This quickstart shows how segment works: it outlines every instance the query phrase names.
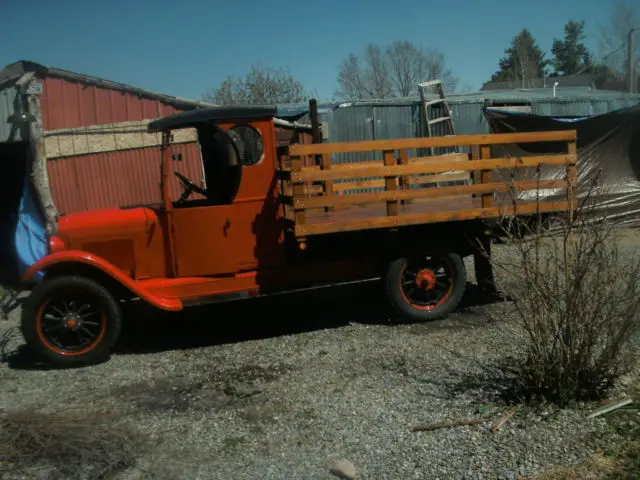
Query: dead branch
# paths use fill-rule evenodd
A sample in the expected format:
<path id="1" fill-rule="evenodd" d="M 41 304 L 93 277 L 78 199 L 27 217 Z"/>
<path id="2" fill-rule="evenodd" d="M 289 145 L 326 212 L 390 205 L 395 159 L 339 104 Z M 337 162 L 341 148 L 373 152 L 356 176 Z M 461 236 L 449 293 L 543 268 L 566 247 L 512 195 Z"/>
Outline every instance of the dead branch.
<path id="1" fill-rule="evenodd" d="M 514 416 L 519 408 L 519 406 L 516 406 L 500 418 L 502 419 L 499 420 L 493 425 L 492 430 L 494 433 L 501 429 L 509 420 L 511 418 Z"/>
<path id="2" fill-rule="evenodd" d="M 419 431 L 431 431 L 446 428 L 451 428 L 459 426 L 473 425 L 478 424 L 485 422 L 485 420 L 481 419 L 471 419 L 467 420 L 463 420 L 451 422 L 447 422 L 439 423 L 423 426 L 417 426 L 412 428 L 412 431 L 416 432 Z"/>

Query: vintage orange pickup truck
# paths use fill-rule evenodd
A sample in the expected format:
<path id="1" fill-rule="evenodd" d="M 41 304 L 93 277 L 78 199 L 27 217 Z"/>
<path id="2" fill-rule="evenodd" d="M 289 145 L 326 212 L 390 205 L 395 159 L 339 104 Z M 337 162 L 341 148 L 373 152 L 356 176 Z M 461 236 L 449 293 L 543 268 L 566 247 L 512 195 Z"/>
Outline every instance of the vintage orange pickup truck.
<path id="1" fill-rule="evenodd" d="M 251 106 L 205 108 L 151 121 L 147 130 L 162 134 L 161 203 L 64 215 L 59 218 L 56 232 L 48 239 L 48 253 L 28 268 L 22 277 L 22 288 L 30 292 L 22 304 L 21 329 L 28 346 L 54 365 L 69 366 L 106 360 L 121 331 L 123 302 L 141 300 L 158 309 L 175 312 L 193 305 L 373 279 L 383 279 L 388 299 L 399 316 L 415 322 L 444 317 L 458 306 L 468 281 L 463 258 L 474 253 L 474 241 L 487 235 L 485 221 L 505 216 L 569 211 L 575 194 L 576 132 L 567 131 L 474 135 L 330 143 L 291 144 L 278 149 L 275 138 L 275 108 Z M 180 129 L 194 129 L 200 146 L 205 182 L 200 185 L 176 171 L 171 132 Z M 567 178 L 541 181 L 492 180 L 492 171 L 535 167 L 543 165 L 566 165 Z M 566 145 L 566 153 L 503 159 L 492 152 L 493 146 L 557 141 Z M 520 191 L 541 188 L 567 191 L 563 200 L 512 202 L 498 196 L 515 188 Z M 471 147 L 469 152 L 434 156 L 409 156 L 408 151 L 447 146 Z M 367 151 L 371 160 L 347 163 L 335 162 L 335 154 Z M 462 172 L 469 181 L 441 186 L 450 172 Z M 168 184 L 176 175 L 184 190 L 174 199 Z M 364 192 L 357 190 L 367 182 L 378 187 Z"/>

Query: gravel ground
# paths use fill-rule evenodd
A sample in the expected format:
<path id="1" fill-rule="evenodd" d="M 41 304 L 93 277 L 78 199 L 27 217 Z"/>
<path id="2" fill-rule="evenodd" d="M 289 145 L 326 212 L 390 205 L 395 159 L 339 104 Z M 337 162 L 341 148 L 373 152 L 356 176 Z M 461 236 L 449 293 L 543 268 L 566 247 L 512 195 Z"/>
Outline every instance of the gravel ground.
<path id="1" fill-rule="evenodd" d="M 492 382 L 489 365 L 504 355 L 504 322 L 492 320 L 500 315 L 501 304 L 482 304 L 471 289 L 461 309 L 447 320 L 419 325 L 391 325 L 374 285 L 195 309 L 188 314 L 142 319 L 142 313 L 131 312 L 134 319 L 109 363 L 73 370 L 46 370 L 22 353 L 15 319 L 0 325 L 0 335 L 11 339 L 4 345 L 5 361 L 0 364 L 1 401 L 8 411 L 33 407 L 50 413 L 76 407 L 89 411 L 114 411 L 142 433 L 147 449 L 135 467 L 120 473 L 122 479 L 154 478 L 225 479 L 330 479 L 330 463 L 343 457 L 353 462 L 361 479 L 506 479 L 585 459 L 601 444 L 617 439 L 603 418 L 587 420 L 585 414 L 593 405 L 573 409 L 521 410 L 497 433 L 491 431 L 492 424 L 510 409 Z M 484 424 L 413 433 L 413 426 L 472 418 L 486 419 Z M 267 320 L 269 315 L 280 316 L 276 323 Z M 627 245 L 632 249 L 639 243 L 631 240 Z"/>

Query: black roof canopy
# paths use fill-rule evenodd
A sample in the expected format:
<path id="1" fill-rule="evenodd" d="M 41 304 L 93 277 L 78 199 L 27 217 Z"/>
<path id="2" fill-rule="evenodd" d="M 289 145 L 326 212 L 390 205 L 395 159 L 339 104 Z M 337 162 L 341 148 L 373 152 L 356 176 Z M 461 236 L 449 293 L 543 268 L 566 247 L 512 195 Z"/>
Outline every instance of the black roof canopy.
<path id="1" fill-rule="evenodd" d="M 251 106 L 240 105 L 236 106 L 231 106 L 204 108 L 188 111 L 158 119 L 153 121 L 148 124 L 148 131 L 153 132 L 175 129 L 188 128 L 196 127 L 201 124 L 210 122 L 221 123 L 228 121 L 241 120 L 252 120 L 275 117 L 277 113 L 276 106 Z"/>

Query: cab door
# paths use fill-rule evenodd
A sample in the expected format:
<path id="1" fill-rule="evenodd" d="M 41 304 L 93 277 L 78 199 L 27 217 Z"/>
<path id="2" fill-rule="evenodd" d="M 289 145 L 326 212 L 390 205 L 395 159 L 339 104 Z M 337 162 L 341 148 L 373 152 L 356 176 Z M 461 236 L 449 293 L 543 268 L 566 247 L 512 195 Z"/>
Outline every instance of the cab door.
<path id="1" fill-rule="evenodd" d="M 278 198 L 275 150 L 273 142 L 272 122 L 265 121 L 244 125 L 236 125 L 230 128 L 243 135 L 246 143 L 254 146 L 244 154 L 240 186 L 232 203 L 223 205 L 201 206 L 188 206 L 171 210 L 176 272 L 179 277 L 223 275 L 279 266 L 285 262 L 284 241 L 284 221 Z M 259 138 L 260 142 L 257 149 L 255 144 Z"/>

